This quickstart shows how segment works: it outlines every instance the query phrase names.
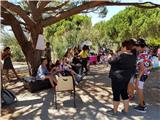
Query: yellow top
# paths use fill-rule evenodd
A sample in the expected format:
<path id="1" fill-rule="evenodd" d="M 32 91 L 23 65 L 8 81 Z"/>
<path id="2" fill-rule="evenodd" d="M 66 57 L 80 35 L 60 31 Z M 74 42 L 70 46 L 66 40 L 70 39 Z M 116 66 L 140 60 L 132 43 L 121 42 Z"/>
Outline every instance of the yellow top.
<path id="1" fill-rule="evenodd" d="M 83 50 L 79 53 L 79 54 L 81 58 L 87 58 L 88 56 L 88 52 Z"/>

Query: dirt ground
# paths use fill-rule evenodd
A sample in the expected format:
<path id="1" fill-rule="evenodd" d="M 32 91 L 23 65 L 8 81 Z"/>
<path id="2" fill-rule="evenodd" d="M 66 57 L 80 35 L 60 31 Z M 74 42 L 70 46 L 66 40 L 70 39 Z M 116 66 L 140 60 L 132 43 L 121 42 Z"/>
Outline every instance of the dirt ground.
<path id="1" fill-rule="evenodd" d="M 6 106 L 2 108 L 2 116 L 0 119 L 5 120 L 71 120 L 69 119 L 78 120 L 159 120 L 160 118 L 160 76 L 160 70 L 153 71 L 151 77 L 146 81 L 145 86 L 144 92 L 147 105 L 148 109 L 147 108 L 147 113 L 141 113 L 137 112 L 133 109 L 136 104 L 137 106 L 137 95 L 134 100 L 130 102 L 130 106 L 128 115 L 121 114 L 116 116 L 109 115 L 106 111 L 112 108 L 112 93 L 110 80 L 108 77 L 108 73 L 109 69 L 106 68 L 102 65 L 92 65 L 89 74 L 85 76 L 83 81 L 76 88 L 76 108 L 73 107 L 73 97 L 70 93 L 66 92 L 59 92 L 57 96 L 58 98 L 58 109 L 56 109 L 53 100 L 54 98 L 52 89 L 46 90 L 39 92 L 35 93 L 31 93 L 23 87 L 23 82 L 12 79 L 10 82 L 6 84 L 6 87 L 14 92 L 18 98 L 18 102 L 10 106 Z M 17 67 L 16 69 L 21 77 L 26 76 L 28 71 L 27 71 L 26 67 Z M 121 103 L 119 110 L 120 112 L 123 108 L 123 105 Z"/>

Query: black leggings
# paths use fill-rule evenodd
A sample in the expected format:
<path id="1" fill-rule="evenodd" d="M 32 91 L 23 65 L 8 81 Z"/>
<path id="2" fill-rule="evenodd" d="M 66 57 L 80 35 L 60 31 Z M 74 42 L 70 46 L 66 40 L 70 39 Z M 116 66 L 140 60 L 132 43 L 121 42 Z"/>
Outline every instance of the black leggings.
<path id="1" fill-rule="evenodd" d="M 128 91 L 127 93 L 128 87 L 128 83 L 123 84 L 125 83 L 120 84 L 122 83 L 112 83 L 113 99 L 113 101 L 118 101 L 116 102 L 120 101 L 120 96 L 121 96 L 123 100 L 127 100 L 128 98 Z"/>
<path id="2" fill-rule="evenodd" d="M 81 70 L 83 74 L 83 70 L 85 67 L 85 71 L 87 74 L 88 70 L 87 64 L 88 62 L 88 58 L 82 58 L 82 70 Z"/>

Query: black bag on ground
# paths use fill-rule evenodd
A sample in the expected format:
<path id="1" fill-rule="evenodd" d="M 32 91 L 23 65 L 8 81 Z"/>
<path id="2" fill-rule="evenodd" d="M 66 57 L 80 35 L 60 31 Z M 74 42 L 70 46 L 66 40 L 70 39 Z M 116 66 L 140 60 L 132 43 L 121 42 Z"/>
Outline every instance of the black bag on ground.
<path id="1" fill-rule="evenodd" d="M 52 88 L 52 86 L 49 80 L 37 80 L 35 81 L 31 81 L 29 84 L 29 91 L 33 93 L 39 91 L 41 91 L 47 89 Z"/>
<path id="2" fill-rule="evenodd" d="M 18 100 L 17 99 L 15 95 L 12 91 L 6 89 L 2 89 L 1 92 L 1 98 L 2 102 L 1 100 L 2 105 L 9 105 L 14 103 Z"/>
<path id="3" fill-rule="evenodd" d="M 49 80 L 36 80 L 36 78 L 32 76 L 28 77 L 25 77 L 23 80 L 24 88 L 28 89 L 29 91 L 33 93 L 36 92 L 51 88 L 52 88 L 52 86 Z"/>

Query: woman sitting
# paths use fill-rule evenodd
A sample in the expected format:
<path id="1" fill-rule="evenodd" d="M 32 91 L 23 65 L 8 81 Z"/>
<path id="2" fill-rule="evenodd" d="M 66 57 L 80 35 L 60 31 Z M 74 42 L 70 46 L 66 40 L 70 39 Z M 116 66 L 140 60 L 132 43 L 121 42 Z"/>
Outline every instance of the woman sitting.
<path id="1" fill-rule="evenodd" d="M 77 84 L 81 81 L 82 77 L 82 76 L 78 74 L 73 70 L 72 69 L 71 65 L 69 64 L 66 58 L 64 58 L 63 63 L 61 65 L 61 70 L 63 75 L 72 75 L 74 80 L 77 85 L 79 85 Z"/>
<path id="2" fill-rule="evenodd" d="M 46 65 L 47 65 L 47 58 L 43 57 L 42 59 L 41 57 L 41 64 L 38 69 L 36 79 L 47 80 L 49 80 L 53 88 L 54 87 L 57 85 L 57 80 L 54 76 L 53 71 L 54 70 L 56 69 L 53 69 L 49 72 Z"/>

